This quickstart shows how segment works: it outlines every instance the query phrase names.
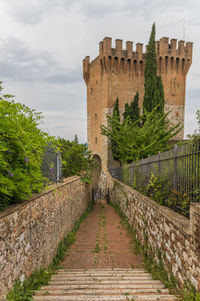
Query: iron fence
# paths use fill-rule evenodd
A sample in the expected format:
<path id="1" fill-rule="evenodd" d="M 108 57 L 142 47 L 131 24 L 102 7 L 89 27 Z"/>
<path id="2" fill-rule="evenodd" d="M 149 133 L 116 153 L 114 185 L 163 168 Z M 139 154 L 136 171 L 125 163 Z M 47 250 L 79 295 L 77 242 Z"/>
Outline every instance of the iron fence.
<path id="1" fill-rule="evenodd" d="M 109 168 L 111 175 L 115 178 L 131 186 L 135 189 L 147 194 L 148 194 L 148 188 L 152 181 L 152 177 L 157 178 L 159 183 L 161 192 L 165 192 L 166 188 L 171 190 L 167 200 L 165 200 L 164 204 L 170 207 L 174 210 L 186 216 L 189 216 L 189 206 L 190 202 L 200 202 L 200 141 L 195 143 L 191 143 L 180 146 L 175 145 L 173 149 L 128 165 L 115 168 Z"/>
<path id="2" fill-rule="evenodd" d="M 57 183 L 61 181 L 62 179 L 62 163 L 60 153 L 57 151 L 55 149 L 51 144 L 46 145 L 46 149 L 43 156 L 43 160 L 41 168 L 43 176 L 50 180 L 50 182 L 55 183 Z"/>

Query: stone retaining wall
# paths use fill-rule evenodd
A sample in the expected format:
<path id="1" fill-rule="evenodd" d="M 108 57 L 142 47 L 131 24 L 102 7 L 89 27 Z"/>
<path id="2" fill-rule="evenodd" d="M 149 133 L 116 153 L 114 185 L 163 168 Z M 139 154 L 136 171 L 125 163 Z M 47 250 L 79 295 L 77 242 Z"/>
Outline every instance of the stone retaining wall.
<path id="1" fill-rule="evenodd" d="M 172 273 L 181 285 L 183 285 L 185 280 L 190 280 L 197 290 L 200 290 L 200 208 L 200 204 L 192 204 L 190 210 L 190 220 L 176 213 L 167 207 L 159 205 L 154 201 L 134 190 L 130 187 L 114 179 L 109 174 L 107 183 L 110 193 L 110 198 L 113 203 L 117 204 L 127 217 L 129 222 L 136 231 L 136 235 L 143 245 L 147 242 L 148 246 L 152 248 L 156 260 L 158 261 L 158 257 L 161 255 L 166 268 Z"/>
<path id="2" fill-rule="evenodd" d="M 5 296 L 7 292 L 12 286 L 15 280 L 19 279 L 23 280 L 25 276 L 31 275 L 33 271 L 49 265 L 55 254 L 59 241 L 72 229 L 74 224 L 85 210 L 88 205 L 89 197 L 89 189 L 85 184 L 81 182 L 79 177 L 72 177 L 65 180 L 64 183 L 53 186 L 47 191 L 37 195 L 28 201 L 20 205 L 12 206 L 8 209 L 0 213 L 0 300 L 5 300 Z"/>

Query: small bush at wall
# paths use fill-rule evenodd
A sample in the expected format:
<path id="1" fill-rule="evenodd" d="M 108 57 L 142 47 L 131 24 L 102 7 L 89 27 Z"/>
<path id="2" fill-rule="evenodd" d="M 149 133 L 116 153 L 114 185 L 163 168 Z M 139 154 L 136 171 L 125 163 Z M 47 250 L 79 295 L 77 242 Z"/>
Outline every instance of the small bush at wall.
<path id="1" fill-rule="evenodd" d="M 154 200 L 161 205 L 164 205 L 169 207 L 185 216 L 189 216 L 190 201 L 189 197 L 187 193 L 182 193 L 173 189 L 173 183 L 169 181 L 169 179 L 162 177 L 158 177 L 156 176 L 152 173 L 148 184 L 142 191 L 139 189 L 141 193 L 142 193 L 148 196 Z"/>
<path id="2" fill-rule="evenodd" d="M 79 144 L 77 136 L 76 135 L 74 141 L 70 141 L 63 138 L 58 138 L 58 145 L 60 149 L 62 160 L 62 167 L 63 165 L 62 171 L 63 177 L 67 177 L 75 175 L 79 175 L 81 176 L 81 180 L 87 184 L 89 184 L 91 180 L 92 171 L 94 168 L 94 162 L 92 158 L 92 153 L 87 149 L 87 145 L 85 144 Z"/>
<path id="3" fill-rule="evenodd" d="M 22 284 L 21 281 L 17 281 L 14 286 L 12 290 L 7 294 L 7 300 L 10 301 L 31 301 L 33 300 L 32 295 L 33 295 L 35 290 L 37 290 L 43 285 L 47 285 L 50 279 L 53 272 L 49 271 L 46 271 L 42 269 L 41 270 L 34 273 L 28 278 Z"/>
<path id="4" fill-rule="evenodd" d="M 146 194 L 152 198 L 157 202 L 162 205 L 165 205 L 167 201 L 167 200 L 170 196 L 172 191 L 172 183 L 170 183 L 167 179 L 159 177 L 156 177 L 152 172 L 151 177 L 149 183 L 146 188 Z"/>

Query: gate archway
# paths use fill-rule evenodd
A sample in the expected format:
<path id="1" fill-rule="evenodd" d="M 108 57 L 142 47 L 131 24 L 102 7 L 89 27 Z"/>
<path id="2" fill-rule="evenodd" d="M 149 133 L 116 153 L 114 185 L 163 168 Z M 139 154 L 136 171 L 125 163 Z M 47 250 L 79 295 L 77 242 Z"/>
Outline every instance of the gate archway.
<path id="1" fill-rule="evenodd" d="M 93 157 L 93 158 L 95 162 L 95 166 L 92 177 L 92 181 L 94 189 L 97 190 L 99 179 L 101 174 L 102 166 L 102 161 L 99 155 L 95 154 Z"/>

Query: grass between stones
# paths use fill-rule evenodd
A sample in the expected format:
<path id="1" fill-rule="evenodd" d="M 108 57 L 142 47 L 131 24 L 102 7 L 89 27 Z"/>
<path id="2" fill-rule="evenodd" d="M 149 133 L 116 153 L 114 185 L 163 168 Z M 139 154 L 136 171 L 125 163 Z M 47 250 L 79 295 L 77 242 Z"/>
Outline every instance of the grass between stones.
<path id="1" fill-rule="evenodd" d="M 35 271 L 31 276 L 25 279 L 23 283 L 20 280 L 16 281 L 12 289 L 8 292 L 7 297 L 7 301 L 33 301 L 32 297 L 35 291 L 40 289 L 41 285 L 47 285 L 49 282 L 53 274 L 56 274 L 56 271 L 60 268 L 60 264 L 64 259 L 69 248 L 75 241 L 77 232 L 81 224 L 92 210 L 92 204 L 90 204 L 86 210 L 77 222 L 75 222 L 74 227 L 67 235 L 67 236 L 63 238 L 58 245 L 57 251 L 55 256 L 52 261 L 52 262 L 47 269 L 40 269 L 39 271 Z M 45 293 L 48 294 L 48 292 Z"/>
<path id="2" fill-rule="evenodd" d="M 93 250 L 92 249 L 92 253 L 99 253 L 102 251 L 106 256 L 107 252 L 107 241 L 106 224 L 106 219 L 104 206 L 100 204 L 100 210 L 98 218 L 98 229 L 96 237 L 96 244 Z M 98 264 L 98 258 L 96 254 L 94 257 L 94 264 L 96 268 Z"/>
<path id="3" fill-rule="evenodd" d="M 161 253 L 158 252 L 157 256 L 159 260 L 158 262 L 155 261 L 153 251 L 149 246 L 147 241 L 147 237 L 146 237 L 144 246 L 141 246 L 139 239 L 137 239 L 135 230 L 133 228 L 129 223 L 125 215 L 118 206 L 112 203 L 108 203 L 115 209 L 115 211 L 121 219 L 121 224 L 127 229 L 129 236 L 130 234 L 131 239 L 134 244 L 134 248 L 132 250 L 134 254 L 143 254 L 145 268 L 147 272 L 151 273 L 153 279 L 159 280 L 164 284 L 166 288 L 168 288 L 171 294 L 174 294 L 180 297 L 182 301 L 200 301 L 200 294 L 189 281 L 185 282 L 184 288 L 182 290 L 179 286 L 178 283 L 171 272 L 170 275 L 165 268 L 162 260 Z"/>

